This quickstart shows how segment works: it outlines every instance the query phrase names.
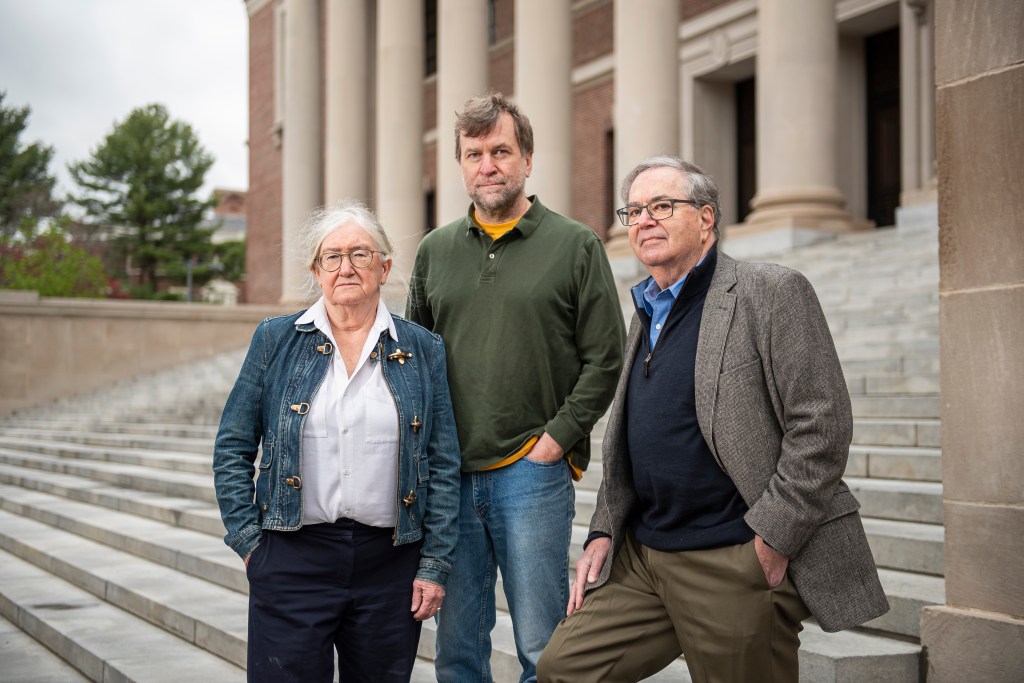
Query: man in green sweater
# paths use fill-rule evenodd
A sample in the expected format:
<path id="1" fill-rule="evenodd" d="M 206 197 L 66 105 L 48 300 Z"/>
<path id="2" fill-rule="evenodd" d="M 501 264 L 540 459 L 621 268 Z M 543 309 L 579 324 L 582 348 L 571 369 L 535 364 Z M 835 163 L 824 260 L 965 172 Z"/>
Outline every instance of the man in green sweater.
<path id="1" fill-rule="evenodd" d="M 589 432 L 610 404 L 622 364 L 624 318 L 603 244 L 590 228 L 546 208 L 536 196 L 526 197 L 525 184 L 532 169 L 533 135 L 529 121 L 506 96 L 495 94 L 469 100 L 455 122 L 456 154 L 472 204 L 466 215 L 426 236 L 419 247 L 411 279 L 406 316 L 443 336 L 447 350 L 449 380 L 463 459 L 458 544 L 443 611 L 438 616 L 436 669 L 438 681 L 490 681 L 490 633 L 495 623 L 495 586 L 500 571 L 512 619 L 518 656 L 523 668 L 522 681 L 535 681 L 537 660 L 564 611 L 568 596 L 568 551 L 574 507 L 573 479 L 580 479 L 590 460 Z"/>

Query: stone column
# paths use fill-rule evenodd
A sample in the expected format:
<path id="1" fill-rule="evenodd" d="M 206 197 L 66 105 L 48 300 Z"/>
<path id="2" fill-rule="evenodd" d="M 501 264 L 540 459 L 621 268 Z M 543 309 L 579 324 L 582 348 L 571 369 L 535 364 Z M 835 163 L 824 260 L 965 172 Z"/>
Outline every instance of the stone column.
<path id="1" fill-rule="evenodd" d="M 819 232 L 848 232 L 855 226 L 844 208 L 845 200 L 836 185 L 838 38 L 834 3 L 817 0 L 761 0 L 758 7 L 759 52 L 757 58 L 758 190 L 751 204 L 753 209 L 744 226 L 728 231 L 729 238 L 776 230 L 783 247 L 814 240 Z"/>
<path id="2" fill-rule="evenodd" d="M 325 170 L 325 202 L 330 203 L 345 198 L 352 198 L 367 202 L 370 198 L 370 164 L 371 126 L 370 111 L 372 103 L 369 50 L 371 37 L 368 4 L 362 0 L 327 0 L 325 5 L 326 17 L 326 71 Z"/>
<path id="3" fill-rule="evenodd" d="M 377 0 L 377 45 L 376 210 L 396 249 L 395 274 L 404 277 L 409 274 L 425 225 L 425 203 L 423 189 L 423 133 L 424 17 L 419 3 L 413 3 L 412 12 L 406 0 Z"/>
<path id="4" fill-rule="evenodd" d="M 573 91 L 571 81 L 572 22 L 570 0 L 515 0 L 515 50 L 514 67 L 515 99 L 532 123 L 535 140 L 534 166 L 526 192 L 538 194 L 545 206 L 565 215 L 572 215 L 572 131 Z"/>
<path id="5" fill-rule="evenodd" d="M 284 63 L 284 112 L 282 154 L 282 304 L 301 301 L 308 271 L 304 263 L 299 236 L 301 227 L 309 213 L 322 203 L 322 147 L 320 18 L 317 4 L 306 0 L 285 0 Z"/>
<path id="6" fill-rule="evenodd" d="M 675 0 L 616 0 L 614 4 L 614 166 L 616 194 L 627 173 L 645 158 L 655 155 L 679 155 L 679 109 L 680 105 L 679 70 L 679 2 Z M 617 274 L 632 278 L 639 265 L 629 245 L 627 231 L 613 215 L 608 220 L 615 221 L 609 234 L 608 251 Z M 617 208 L 623 204 L 617 193 L 613 204 Z"/>
<path id="7" fill-rule="evenodd" d="M 1019 160 L 1024 156 L 1024 138 L 1020 134 L 1020 112 L 1024 110 L 1024 44 L 1019 35 L 1024 22 L 1024 4 L 1016 0 L 990 0 L 981 14 L 975 5 L 954 0 L 935 0 L 937 162 L 942 181 L 938 187 L 942 417 L 942 467 L 945 537 L 944 546 L 945 606 L 923 608 L 921 622 L 921 644 L 927 648 L 928 683 L 971 681 L 1005 683 L 1020 681 L 1024 666 L 1024 479 L 1024 393 L 1021 389 L 1024 364 L 1024 216 L 1018 206 L 1024 190 Z"/>
<path id="8" fill-rule="evenodd" d="M 935 151 L 935 94 L 933 32 L 933 11 L 929 0 L 903 0 L 900 4 L 900 15 L 901 111 L 901 208 L 911 205 L 936 202 Z"/>
<path id="9" fill-rule="evenodd" d="M 456 114 L 470 97 L 488 93 L 488 18 L 487 3 L 476 0 L 438 0 L 437 146 L 437 207 L 438 225 L 446 224 L 464 214 L 470 202 L 455 160 L 455 145 L 453 129 Z"/>

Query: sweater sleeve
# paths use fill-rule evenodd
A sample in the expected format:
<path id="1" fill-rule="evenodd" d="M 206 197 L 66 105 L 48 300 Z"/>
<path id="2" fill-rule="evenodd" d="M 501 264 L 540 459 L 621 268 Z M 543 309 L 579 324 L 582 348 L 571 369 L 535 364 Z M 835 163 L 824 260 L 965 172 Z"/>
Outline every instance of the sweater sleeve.
<path id="1" fill-rule="evenodd" d="M 556 414 L 545 426 L 545 431 L 566 451 L 589 434 L 596 422 L 605 412 L 611 402 L 622 366 L 625 336 L 623 311 L 619 303 L 615 282 L 603 245 L 594 237 L 581 251 L 573 268 L 578 292 L 574 337 L 576 348 L 581 361 L 581 369 L 577 382 Z"/>

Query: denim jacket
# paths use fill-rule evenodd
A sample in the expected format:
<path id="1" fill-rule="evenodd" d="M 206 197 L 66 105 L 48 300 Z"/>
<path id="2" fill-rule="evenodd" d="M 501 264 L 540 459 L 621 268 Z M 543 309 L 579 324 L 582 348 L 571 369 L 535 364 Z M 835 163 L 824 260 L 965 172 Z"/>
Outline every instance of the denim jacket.
<path id="1" fill-rule="evenodd" d="M 302 313 L 265 319 L 258 327 L 222 415 L 213 458 L 215 489 L 227 535 L 224 542 L 244 559 L 259 545 L 263 530 L 294 531 L 302 526 L 301 464 L 302 432 L 308 407 L 326 375 L 333 352 L 327 337 L 312 324 L 294 325 Z M 447 381 L 444 345 L 439 336 L 394 315 L 398 343 L 385 330 L 369 360 L 383 365 L 383 375 L 394 398 L 399 420 L 399 469 L 395 485 L 396 525 L 393 536 L 395 545 L 425 539 L 416 578 L 444 586 L 452 566 L 458 530 L 460 452 Z M 256 479 L 257 455 L 262 444 Z"/>

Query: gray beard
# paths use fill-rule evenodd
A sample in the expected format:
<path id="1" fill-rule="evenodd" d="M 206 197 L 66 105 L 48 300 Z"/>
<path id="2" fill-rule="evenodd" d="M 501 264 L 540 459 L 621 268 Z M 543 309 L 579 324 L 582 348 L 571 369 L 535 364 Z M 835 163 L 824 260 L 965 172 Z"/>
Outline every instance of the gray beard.
<path id="1" fill-rule="evenodd" d="M 492 215 L 502 216 L 508 213 L 516 204 L 521 191 L 507 184 L 502 187 L 501 192 L 495 195 L 484 195 L 477 193 L 472 197 L 474 204 L 485 212 Z"/>

